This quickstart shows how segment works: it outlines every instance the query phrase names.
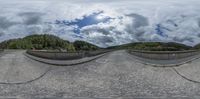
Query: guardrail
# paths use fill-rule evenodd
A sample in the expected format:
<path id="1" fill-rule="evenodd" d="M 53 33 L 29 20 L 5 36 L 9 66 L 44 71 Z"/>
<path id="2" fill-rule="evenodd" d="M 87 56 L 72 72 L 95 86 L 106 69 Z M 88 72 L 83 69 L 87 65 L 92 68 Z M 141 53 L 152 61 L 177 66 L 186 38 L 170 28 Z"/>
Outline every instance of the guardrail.
<path id="1" fill-rule="evenodd" d="M 28 50 L 27 53 L 34 56 L 47 59 L 60 60 L 69 60 L 80 59 L 86 57 L 90 57 L 102 54 L 109 52 L 111 51 L 109 50 L 102 50 L 92 51 L 72 52 L 57 52 L 41 51 L 36 51 Z"/>
<path id="2" fill-rule="evenodd" d="M 200 51 L 196 50 L 180 51 L 144 51 L 132 50 L 128 50 L 128 52 L 134 55 L 139 57 L 151 59 L 162 60 L 168 60 L 179 59 L 188 57 L 200 54 Z"/>

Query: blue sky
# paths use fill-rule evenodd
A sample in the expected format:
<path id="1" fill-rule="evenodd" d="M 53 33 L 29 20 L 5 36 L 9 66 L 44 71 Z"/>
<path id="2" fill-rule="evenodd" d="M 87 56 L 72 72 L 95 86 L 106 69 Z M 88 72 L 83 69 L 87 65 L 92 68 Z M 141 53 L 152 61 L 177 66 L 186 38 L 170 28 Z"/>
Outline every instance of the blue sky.
<path id="1" fill-rule="evenodd" d="M 79 34 L 80 34 L 80 29 L 87 26 L 91 25 L 95 25 L 101 23 L 109 23 L 109 22 L 112 18 L 108 16 L 106 16 L 99 18 L 97 17 L 101 16 L 101 14 L 105 13 L 102 11 L 98 11 L 100 12 L 95 12 L 89 15 L 84 15 L 82 19 L 68 20 L 56 20 L 54 24 L 60 25 L 64 25 L 71 26 L 73 25 L 78 27 L 74 28 L 74 33 Z"/>
<path id="2" fill-rule="evenodd" d="M 20 38 L 28 35 L 37 34 L 51 34 L 56 35 L 62 38 L 70 41 L 81 40 L 87 41 L 92 43 L 103 47 L 122 44 L 133 42 L 148 41 L 177 42 L 189 45 L 194 45 L 200 43 L 200 1 L 198 0 L 131 0 L 50 0 L 0 0 L 0 42 L 6 40 L 14 38 Z"/>

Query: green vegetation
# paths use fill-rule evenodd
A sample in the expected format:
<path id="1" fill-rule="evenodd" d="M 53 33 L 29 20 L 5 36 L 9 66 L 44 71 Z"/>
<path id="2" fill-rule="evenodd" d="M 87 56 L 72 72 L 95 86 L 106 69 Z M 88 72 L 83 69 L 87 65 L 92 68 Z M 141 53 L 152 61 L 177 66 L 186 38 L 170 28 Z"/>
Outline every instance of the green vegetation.
<path id="1" fill-rule="evenodd" d="M 197 45 L 192 48 L 194 49 L 199 49 L 200 51 L 200 44 L 197 44 Z"/>
<path id="2" fill-rule="evenodd" d="M 100 48 L 96 46 L 86 42 L 82 41 L 77 41 L 73 43 L 70 43 L 69 41 L 61 39 L 60 38 L 53 35 L 43 34 L 45 35 L 33 35 L 25 37 L 21 39 L 14 39 L 2 42 L 1 44 L 0 42 L 0 48 L 3 49 L 27 49 L 48 50 L 56 50 L 54 49 L 61 50 L 73 51 L 86 50 L 96 50 Z"/>
<path id="3" fill-rule="evenodd" d="M 96 46 L 86 42 L 82 41 L 76 41 L 73 43 L 76 50 L 85 50 L 83 51 L 87 50 L 86 51 L 92 50 L 96 50 L 100 48 Z"/>
<path id="4" fill-rule="evenodd" d="M 192 47 L 182 44 L 171 42 L 167 43 L 161 42 L 139 42 L 135 43 L 131 43 L 117 46 L 109 47 L 109 49 L 129 49 L 140 50 L 155 51 L 177 51 L 188 50 L 192 48 Z"/>
<path id="5" fill-rule="evenodd" d="M 66 40 L 64 40 L 58 37 L 53 35 L 44 34 L 42 35 L 33 35 L 18 39 L 14 39 L 2 42 L 1 44 L 0 42 L 0 49 L 27 49 L 46 50 L 57 50 L 62 51 L 60 50 L 69 51 L 91 51 L 100 49 L 102 49 L 97 46 L 84 41 L 77 41 L 73 42 L 73 43 Z M 166 43 L 162 42 L 138 42 L 136 43 L 132 43 L 116 46 L 114 46 L 106 48 L 107 49 L 117 49 L 115 50 L 122 49 L 129 49 L 138 50 L 157 51 L 180 51 L 194 49 L 200 49 L 200 44 L 199 44 L 194 47 L 189 46 L 182 44 L 171 42 Z"/>

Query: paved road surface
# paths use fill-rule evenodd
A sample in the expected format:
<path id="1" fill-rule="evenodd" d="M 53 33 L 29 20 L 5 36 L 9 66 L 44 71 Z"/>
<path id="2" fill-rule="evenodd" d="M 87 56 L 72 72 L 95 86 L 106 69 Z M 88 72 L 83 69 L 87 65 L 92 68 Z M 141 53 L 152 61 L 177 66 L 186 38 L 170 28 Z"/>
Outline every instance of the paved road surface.
<path id="1" fill-rule="evenodd" d="M 10 84 L 17 83 L 21 83 L 30 82 L 32 80 L 36 79 L 41 76 L 45 74 L 45 72 L 49 70 L 50 66 L 43 64 L 39 63 L 28 58 L 24 55 L 25 51 L 13 51 L 9 50 L 11 51 L 5 51 L 5 52 L 1 54 L 0 59 L 0 84 L 3 83 L 12 83 Z"/>
<path id="2" fill-rule="evenodd" d="M 47 65 L 30 59 L 24 56 L 23 53 L 25 51 L 11 51 L 3 54 L 0 59 L 0 83 L 0 96 L 7 97 L 17 97 L 27 99 L 33 97 L 37 98 L 52 97 L 50 98 L 57 97 L 63 98 L 76 97 L 80 98 L 83 97 L 99 97 L 104 99 L 107 98 L 115 98 L 124 99 L 118 97 L 126 97 L 126 99 L 132 99 L 132 97 L 142 98 L 151 97 L 153 98 L 158 97 L 163 98 L 168 98 L 172 96 L 176 99 L 176 97 L 186 98 L 188 97 L 199 99 L 200 93 L 200 61 L 199 59 L 187 64 L 178 67 L 172 68 L 153 67 L 139 63 L 133 56 L 129 54 L 124 51 L 116 51 L 111 53 L 91 62 L 74 66 L 58 67 Z"/>

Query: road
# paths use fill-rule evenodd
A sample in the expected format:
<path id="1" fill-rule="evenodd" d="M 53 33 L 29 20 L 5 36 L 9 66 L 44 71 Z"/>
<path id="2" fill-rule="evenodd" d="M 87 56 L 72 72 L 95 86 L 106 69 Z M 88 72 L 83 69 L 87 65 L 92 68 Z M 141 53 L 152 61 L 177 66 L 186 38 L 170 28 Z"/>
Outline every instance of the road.
<path id="1" fill-rule="evenodd" d="M 178 97 L 188 99 L 189 96 L 192 99 L 196 98 L 196 99 L 200 98 L 200 59 L 195 60 L 192 62 L 176 67 L 154 67 L 140 63 L 134 57 L 123 50 L 110 53 L 102 57 L 87 63 L 77 65 L 69 66 L 53 66 L 38 62 L 30 59 L 23 54 L 26 51 L 7 51 L 0 55 L 0 97 L 5 98 L 16 97 L 24 99 L 35 98 L 46 98 L 44 97 L 53 98 L 66 98 L 75 97 L 80 98 L 87 97 L 104 99 L 107 98 L 132 99 L 132 97 L 138 98 L 140 99 L 149 97 L 154 98 L 161 98 L 165 99 L 174 97 L 174 99 Z"/>

